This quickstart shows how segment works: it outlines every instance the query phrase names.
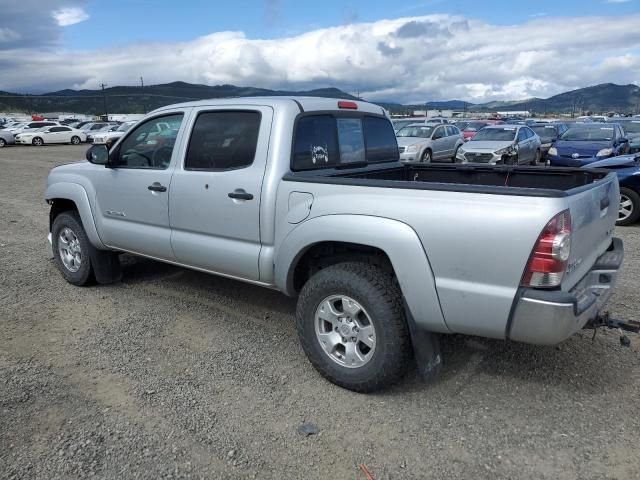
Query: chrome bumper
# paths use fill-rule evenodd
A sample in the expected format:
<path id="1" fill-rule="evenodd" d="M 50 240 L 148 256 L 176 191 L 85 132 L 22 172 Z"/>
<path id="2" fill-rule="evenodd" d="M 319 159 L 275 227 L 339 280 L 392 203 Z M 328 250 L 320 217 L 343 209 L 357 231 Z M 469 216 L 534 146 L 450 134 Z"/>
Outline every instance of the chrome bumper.
<path id="1" fill-rule="evenodd" d="M 553 345 L 565 340 L 584 327 L 589 322 L 594 320 L 607 302 L 615 286 L 618 272 L 622 264 L 624 254 L 622 240 L 614 238 L 609 250 L 598 259 L 587 275 L 569 292 L 522 289 L 513 312 L 508 331 L 509 340 L 542 345 Z"/>

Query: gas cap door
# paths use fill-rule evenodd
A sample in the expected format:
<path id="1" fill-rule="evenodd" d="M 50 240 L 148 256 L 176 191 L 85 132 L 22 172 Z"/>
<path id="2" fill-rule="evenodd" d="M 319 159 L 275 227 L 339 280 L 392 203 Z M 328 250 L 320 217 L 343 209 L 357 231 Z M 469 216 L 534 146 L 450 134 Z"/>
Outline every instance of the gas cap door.
<path id="1" fill-rule="evenodd" d="M 310 214 L 314 198 L 312 194 L 307 192 L 299 192 L 295 191 L 290 193 L 289 197 L 288 206 L 287 222 L 291 224 L 296 224 L 301 222 L 307 218 Z"/>

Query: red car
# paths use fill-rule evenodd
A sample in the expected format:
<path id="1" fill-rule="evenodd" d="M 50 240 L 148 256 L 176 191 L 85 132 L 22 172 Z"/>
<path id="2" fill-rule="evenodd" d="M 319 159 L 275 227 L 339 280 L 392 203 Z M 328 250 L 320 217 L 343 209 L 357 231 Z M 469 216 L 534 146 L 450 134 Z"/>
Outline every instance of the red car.
<path id="1" fill-rule="evenodd" d="M 488 125 L 492 125 L 504 123 L 503 121 L 499 120 L 482 120 L 478 121 L 469 121 L 465 127 L 462 131 L 465 143 L 469 140 L 474 137 L 479 130 Z"/>

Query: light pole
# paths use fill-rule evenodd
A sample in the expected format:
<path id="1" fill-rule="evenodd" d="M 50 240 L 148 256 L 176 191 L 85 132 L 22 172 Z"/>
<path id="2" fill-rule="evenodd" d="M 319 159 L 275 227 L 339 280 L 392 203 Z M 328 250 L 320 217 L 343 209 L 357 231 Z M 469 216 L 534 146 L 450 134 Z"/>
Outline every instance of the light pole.
<path id="1" fill-rule="evenodd" d="M 102 90 L 103 98 L 103 103 L 105 114 L 105 121 L 106 121 L 110 120 L 108 118 L 107 101 L 106 97 L 105 88 L 107 85 L 103 83 L 100 84 Z"/>

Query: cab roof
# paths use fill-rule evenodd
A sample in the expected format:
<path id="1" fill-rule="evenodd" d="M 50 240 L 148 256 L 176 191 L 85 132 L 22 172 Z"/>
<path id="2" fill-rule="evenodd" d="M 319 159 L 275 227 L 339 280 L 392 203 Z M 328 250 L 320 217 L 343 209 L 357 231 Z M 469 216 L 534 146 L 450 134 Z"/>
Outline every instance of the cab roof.
<path id="1" fill-rule="evenodd" d="M 367 102 L 332 98 L 296 96 L 264 96 L 262 97 L 249 97 L 219 98 L 207 99 L 164 106 L 155 110 L 151 113 L 178 108 L 194 108 L 212 106 L 220 106 L 257 105 L 289 108 L 293 105 L 297 105 L 299 110 L 306 112 L 311 111 L 336 111 L 340 110 L 349 111 L 356 111 L 388 116 L 382 107 Z M 350 108 L 339 108 L 338 102 L 345 102 L 356 105 L 358 109 Z"/>

